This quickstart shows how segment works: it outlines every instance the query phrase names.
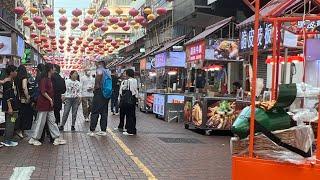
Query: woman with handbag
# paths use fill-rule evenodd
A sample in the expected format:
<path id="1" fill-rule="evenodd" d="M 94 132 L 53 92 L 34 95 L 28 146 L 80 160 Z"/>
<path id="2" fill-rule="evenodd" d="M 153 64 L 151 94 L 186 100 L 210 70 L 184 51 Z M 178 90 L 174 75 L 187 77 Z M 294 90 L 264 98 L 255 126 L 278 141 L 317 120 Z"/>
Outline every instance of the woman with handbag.
<path id="1" fill-rule="evenodd" d="M 119 92 L 120 104 L 120 121 L 119 125 L 116 129 L 125 131 L 122 133 L 129 136 L 137 134 L 136 129 L 136 114 L 135 110 L 138 94 L 138 86 L 137 81 L 134 77 L 134 71 L 131 69 L 127 69 L 125 72 L 126 77 L 127 75 L 127 80 L 124 80 L 121 84 Z M 124 124 L 124 118 L 126 118 L 126 131 L 123 130 Z"/>

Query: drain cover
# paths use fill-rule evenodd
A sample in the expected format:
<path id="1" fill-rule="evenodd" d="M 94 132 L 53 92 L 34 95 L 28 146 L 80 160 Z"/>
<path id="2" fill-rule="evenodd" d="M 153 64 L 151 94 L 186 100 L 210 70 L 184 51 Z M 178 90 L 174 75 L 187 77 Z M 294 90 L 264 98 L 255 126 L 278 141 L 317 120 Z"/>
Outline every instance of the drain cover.
<path id="1" fill-rule="evenodd" d="M 166 143 L 183 143 L 198 144 L 202 144 L 204 143 L 199 140 L 194 138 L 172 138 L 158 137 L 160 140 Z"/>

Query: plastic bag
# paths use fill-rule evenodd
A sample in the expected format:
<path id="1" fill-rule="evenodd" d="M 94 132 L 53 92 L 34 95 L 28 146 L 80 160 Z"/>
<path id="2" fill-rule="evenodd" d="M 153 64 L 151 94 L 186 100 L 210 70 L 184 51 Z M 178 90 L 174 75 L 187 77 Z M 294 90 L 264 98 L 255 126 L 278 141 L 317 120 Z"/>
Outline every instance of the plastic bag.
<path id="1" fill-rule="evenodd" d="M 300 110 L 296 113 L 295 114 L 292 118 L 296 121 L 298 125 L 303 125 L 305 121 L 306 122 L 313 122 L 317 121 L 318 115 L 318 113 L 316 109 L 302 109 Z"/>

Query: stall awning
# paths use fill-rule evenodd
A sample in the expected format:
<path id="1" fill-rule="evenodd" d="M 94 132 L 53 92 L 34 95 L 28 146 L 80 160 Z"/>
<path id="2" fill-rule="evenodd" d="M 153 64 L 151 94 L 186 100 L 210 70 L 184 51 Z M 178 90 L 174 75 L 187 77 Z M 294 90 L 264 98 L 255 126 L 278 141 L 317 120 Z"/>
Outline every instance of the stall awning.
<path id="1" fill-rule="evenodd" d="M 207 36 L 211 34 L 228 24 L 232 21 L 233 17 L 228 17 L 230 18 L 227 18 L 214 24 L 207 27 L 206 27 L 205 31 L 204 31 L 193 38 L 184 44 L 186 45 L 191 44 L 195 42 L 199 41 L 206 38 Z"/>
<path id="2" fill-rule="evenodd" d="M 134 55 L 126 61 L 122 62 L 121 64 L 129 63 L 135 60 L 141 56 L 142 54 L 143 53 L 138 53 Z"/>
<path id="3" fill-rule="evenodd" d="M 175 45 L 179 43 L 185 39 L 185 35 L 184 35 L 182 36 L 181 36 L 177 38 L 173 39 L 170 41 L 164 44 L 165 45 L 153 54 L 158 54 L 165 51 Z"/>
<path id="4" fill-rule="evenodd" d="M 271 0 L 271 1 L 261 8 L 260 13 L 261 17 L 272 16 L 278 16 L 282 14 L 288 9 L 294 6 L 298 3 L 302 1 L 303 0 Z M 250 17 L 237 25 L 240 27 L 253 22 L 255 18 L 254 14 L 253 16 Z"/>
<path id="5" fill-rule="evenodd" d="M 144 58 L 150 55 L 156 51 L 159 50 L 160 46 L 157 46 L 155 47 L 150 51 L 144 55 L 139 58 Z"/>

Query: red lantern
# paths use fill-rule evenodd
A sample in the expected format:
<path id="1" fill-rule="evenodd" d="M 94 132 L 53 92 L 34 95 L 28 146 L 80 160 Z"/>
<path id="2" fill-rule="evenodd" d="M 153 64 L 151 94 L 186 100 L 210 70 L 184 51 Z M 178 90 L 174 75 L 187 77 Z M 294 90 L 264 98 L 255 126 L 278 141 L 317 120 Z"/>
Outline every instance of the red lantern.
<path id="1" fill-rule="evenodd" d="M 167 13 L 167 9 L 163 7 L 160 7 L 156 9 L 157 14 L 161 16 L 162 15 L 166 14 Z"/>
<path id="2" fill-rule="evenodd" d="M 126 26 L 126 22 L 125 22 L 121 20 L 121 21 L 118 22 L 118 26 L 121 27 L 122 27 Z"/>
<path id="3" fill-rule="evenodd" d="M 99 54 L 102 55 L 104 54 L 104 51 L 99 51 Z"/>
<path id="4" fill-rule="evenodd" d="M 103 23 L 99 21 L 95 21 L 94 24 L 95 27 L 100 28 L 103 24 Z"/>
<path id="5" fill-rule="evenodd" d="M 37 24 L 41 23 L 42 22 L 42 18 L 39 16 L 34 16 L 33 19 L 33 21 Z"/>
<path id="6" fill-rule="evenodd" d="M 94 40 L 93 39 L 92 37 L 88 37 L 87 40 L 88 41 L 90 42 Z"/>
<path id="7" fill-rule="evenodd" d="M 93 20 L 90 16 L 87 16 L 84 20 L 85 24 L 89 25 L 90 24 L 94 21 Z"/>
<path id="8" fill-rule="evenodd" d="M 37 34 L 35 33 L 31 33 L 30 36 L 33 40 L 35 37 L 37 37 Z"/>
<path id="9" fill-rule="evenodd" d="M 43 13 L 45 16 L 49 16 L 53 15 L 53 10 L 52 9 L 47 7 L 47 9 L 46 7 L 43 11 Z"/>
<path id="10" fill-rule="evenodd" d="M 59 18 L 59 21 L 61 25 L 65 25 L 67 22 L 67 17 L 65 16 L 63 16 Z"/>
<path id="11" fill-rule="evenodd" d="M 82 11 L 79 9 L 77 8 L 73 10 L 72 13 L 73 16 L 77 17 L 81 15 L 82 15 Z"/>
<path id="12" fill-rule="evenodd" d="M 108 30 L 108 27 L 106 26 L 102 26 L 100 29 L 104 32 Z"/>
<path id="13" fill-rule="evenodd" d="M 78 46 L 74 46 L 73 48 L 74 50 L 78 50 L 79 47 Z"/>
<path id="14" fill-rule="evenodd" d="M 104 17 L 105 17 L 110 15 L 110 11 L 106 8 L 104 6 L 104 8 L 100 10 L 100 15 Z"/>
<path id="15" fill-rule="evenodd" d="M 104 48 L 104 44 L 99 44 L 98 47 L 100 48 Z"/>
<path id="16" fill-rule="evenodd" d="M 24 26 L 28 26 L 32 25 L 33 21 L 32 23 L 32 20 L 28 19 L 23 22 Z"/>
<path id="17" fill-rule="evenodd" d="M 66 26 L 60 26 L 59 28 L 61 31 L 65 31 L 66 30 Z"/>
<path id="18" fill-rule="evenodd" d="M 143 20 L 140 24 L 142 25 L 140 26 L 146 27 L 148 25 L 148 21 L 147 20 Z"/>
<path id="19" fill-rule="evenodd" d="M 54 46 L 52 48 L 54 51 L 58 49 L 56 48 L 58 47 Z"/>
<path id="20" fill-rule="evenodd" d="M 45 36 L 41 36 L 40 38 L 42 42 L 47 42 L 48 41 L 46 37 Z"/>
<path id="21" fill-rule="evenodd" d="M 88 51 L 91 51 L 95 48 L 91 46 L 87 48 L 90 50 Z"/>
<path id="22" fill-rule="evenodd" d="M 44 29 L 46 28 L 44 24 L 40 23 L 42 24 L 38 24 L 37 27 L 40 31 L 46 30 Z"/>
<path id="23" fill-rule="evenodd" d="M 84 42 L 83 45 L 83 47 L 88 47 L 88 42 Z"/>
<path id="24" fill-rule="evenodd" d="M 62 44 L 64 44 L 65 40 L 64 42 L 64 39 L 59 39 L 59 43 Z"/>
<path id="25" fill-rule="evenodd" d="M 52 46 L 56 45 L 56 41 L 51 41 L 51 45 L 54 45 Z"/>
<path id="26" fill-rule="evenodd" d="M 126 31 L 130 30 L 130 26 L 126 25 L 125 26 L 121 28 L 125 31 Z"/>
<path id="27" fill-rule="evenodd" d="M 71 48 L 69 47 L 66 49 L 69 53 L 71 50 Z"/>
<path id="28" fill-rule="evenodd" d="M 130 44 L 130 40 L 131 39 L 128 38 L 124 39 L 124 43 L 128 44 L 129 42 Z"/>
<path id="29" fill-rule="evenodd" d="M 83 25 L 80 29 L 82 30 L 80 31 L 85 31 L 89 28 L 88 27 L 87 25 Z"/>
<path id="30" fill-rule="evenodd" d="M 134 17 L 138 15 L 139 13 L 139 11 L 137 9 L 133 8 L 129 10 L 129 14 Z"/>
<path id="31" fill-rule="evenodd" d="M 104 51 L 108 51 L 110 49 L 108 47 L 104 47 Z"/>
<path id="32" fill-rule="evenodd" d="M 69 36 L 69 40 L 72 41 L 76 38 L 72 36 Z"/>
<path id="33" fill-rule="evenodd" d="M 77 40 L 76 43 L 77 45 L 81 45 L 82 44 L 82 40 Z"/>
<path id="34" fill-rule="evenodd" d="M 99 45 L 100 43 L 101 42 L 97 40 L 92 43 L 95 45 Z"/>
<path id="35" fill-rule="evenodd" d="M 35 40 L 33 41 L 37 44 L 40 44 L 41 43 L 41 39 L 39 38 L 38 38 Z"/>
<path id="36" fill-rule="evenodd" d="M 18 16 L 22 16 L 20 15 L 24 14 L 25 11 L 23 7 L 17 7 L 14 9 L 14 13 L 18 15 Z"/>
<path id="37" fill-rule="evenodd" d="M 112 37 L 108 36 L 105 41 L 108 43 L 111 43 L 112 41 Z"/>
<path id="38" fill-rule="evenodd" d="M 44 44 L 43 47 L 48 48 L 49 46 L 49 44 Z"/>
<path id="39" fill-rule="evenodd" d="M 140 23 L 144 21 L 145 20 L 143 16 L 137 16 L 134 18 L 135 22 Z"/>
<path id="40" fill-rule="evenodd" d="M 98 49 L 94 49 L 94 52 L 97 53 L 101 50 Z"/>
<path id="41" fill-rule="evenodd" d="M 109 55 L 110 54 L 114 52 L 111 50 L 108 51 Z"/>
<path id="42" fill-rule="evenodd" d="M 51 35 L 50 33 L 49 38 L 51 39 L 55 39 L 57 37 L 55 35 Z"/>
<path id="43" fill-rule="evenodd" d="M 60 45 L 59 44 L 59 49 L 64 49 L 64 46 Z"/>
<path id="44" fill-rule="evenodd" d="M 70 41 L 69 43 L 68 41 L 67 46 L 69 46 L 69 47 L 73 45 Z"/>
<path id="45" fill-rule="evenodd" d="M 83 53 L 86 51 L 84 50 L 86 49 L 82 48 L 79 50 Z"/>
<path id="46" fill-rule="evenodd" d="M 116 41 L 112 41 L 111 44 L 114 48 L 117 44 L 117 42 Z"/>
<path id="47" fill-rule="evenodd" d="M 72 21 L 71 24 L 72 29 L 74 29 L 79 26 L 79 22 Z"/>
<path id="48" fill-rule="evenodd" d="M 116 24 L 118 22 L 118 18 L 114 17 L 110 17 L 109 20 L 110 23 L 112 24 Z"/>
<path id="49" fill-rule="evenodd" d="M 64 53 L 64 50 L 60 50 L 60 53 Z"/>
<path id="50" fill-rule="evenodd" d="M 53 21 L 49 22 L 51 21 L 47 22 L 47 25 L 52 29 L 54 29 L 55 25 L 55 22 Z"/>

